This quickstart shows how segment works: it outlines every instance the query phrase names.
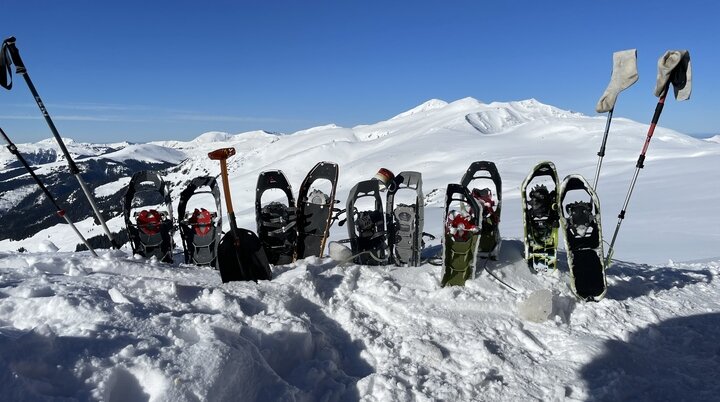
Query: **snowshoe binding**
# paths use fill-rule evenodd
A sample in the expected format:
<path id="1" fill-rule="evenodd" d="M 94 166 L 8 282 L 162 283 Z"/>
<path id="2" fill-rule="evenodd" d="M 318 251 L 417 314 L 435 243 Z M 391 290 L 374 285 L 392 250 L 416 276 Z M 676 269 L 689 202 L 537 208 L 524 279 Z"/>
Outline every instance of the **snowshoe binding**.
<path id="1" fill-rule="evenodd" d="M 146 258 L 154 257 L 161 262 L 173 263 L 173 233 L 174 229 L 172 207 L 169 189 L 164 181 L 155 171 L 140 171 L 133 175 L 127 188 L 124 198 L 124 219 L 133 253 Z"/>
<path id="2" fill-rule="evenodd" d="M 184 249 L 185 263 L 217 268 L 217 252 L 222 230 L 220 190 L 215 178 L 203 176 L 193 179 L 181 193 L 178 208 L 179 227 Z M 214 206 L 209 210 L 205 208 L 194 208 L 192 212 L 187 210 L 188 203 L 193 196 L 202 194 L 211 194 L 214 200 Z"/>
<path id="3" fill-rule="evenodd" d="M 530 174 L 526 177 L 521 186 L 521 200 L 524 231 L 525 257 L 529 268 L 535 272 L 543 272 L 556 269 L 557 265 L 558 230 L 559 226 L 558 199 L 558 179 L 555 167 L 552 162 L 541 162 L 534 167 Z"/>

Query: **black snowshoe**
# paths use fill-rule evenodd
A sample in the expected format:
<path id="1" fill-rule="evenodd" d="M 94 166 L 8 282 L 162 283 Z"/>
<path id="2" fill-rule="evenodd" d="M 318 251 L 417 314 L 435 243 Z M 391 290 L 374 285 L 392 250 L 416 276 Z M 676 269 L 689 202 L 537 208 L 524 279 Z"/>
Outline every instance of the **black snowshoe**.
<path id="1" fill-rule="evenodd" d="M 281 170 L 261 172 L 257 181 L 255 206 L 258 235 L 263 246 L 269 262 L 274 265 L 288 264 L 293 262 L 297 238 L 298 237 L 295 201 L 291 187 Z M 265 192 L 272 189 L 282 190 L 287 198 L 285 202 L 274 201 L 264 205 L 262 203 L 262 197 Z"/>
<path id="2" fill-rule="evenodd" d="M 382 201 L 380 194 L 380 181 L 373 179 L 357 183 L 351 190 L 348 198 L 346 211 L 349 239 L 354 260 L 355 264 L 371 265 L 384 265 L 387 261 L 387 233 L 385 229 L 385 225 Z M 364 198 L 371 198 L 373 202 L 372 208 L 360 209 L 356 206 L 357 202 Z"/>
<path id="3" fill-rule="evenodd" d="M 568 175 L 560 185 L 560 202 L 563 207 L 560 221 L 563 229 L 571 277 L 571 287 L 576 296 L 587 301 L 598 301 L 604 297 L 607 289 L 602 239 L 602 235 L 599 199 L 592 188 L 581 175 Z M 589 197 L 590 201 L 577 201 L 565 204 L 565 199 L 570 191 L 583 192 Z"/>
<path id="4" fill-rule="evenodd" d="M 179 227 L 184 249 L 185 263 L 189 263 L 202 266 L 210 266 L 217 269 L 217 255 L 222 229 L 222 218 L 220 191 L 216 179 L 208 176 L 195 177 L 181 193 L 178 208 Z M 214 199 L 214 207 L 209 210 L 205 208 L 196 208 L 191 212 L 186 210 L 189 200 L 194 196 L 201 194 L 211 194 Z"/>
<path id="5" fill-rule="evenodd" d="M 146 258 L 155 257 L 160 261 L 173 263 L 173 233 L 174 227 L 170 191 L 163 179 L 154 171 L 140 171 L 133 175 L 124 196 L 124 218 L 133 253 L 138 254 Z"/>
<path id="6" fill-rule="evenodd" d="M 558 230 L 559 226 L 558 197 L 558 179 L 555 167 L 552 162 L 542 162 L 537 164 L 523 182 L 521 186 L 521 200 L 524 231 L 525 257 L 529 268 L 534 271 L 544 271 L 556 269 L 557 265 Z"/>
<path id="7" fill-rule="evenodd" d="M 322 256 L 328 236 L 333 216 L 333 207 L 335 203 L 335 195 L 338 177 L 338 165 L 331 162 L 319 162 L 309 172 L 300 187 L 297 203 L 297 228 L 298 234 L 296 250 L 296 258 L 301 259 L 311 256 Z M 328 181 L 330 185 L 329 194 L 321 190 L 317 185 Z"/>
<path id="8" fill-rule="evenodd" d="M 473 196 L 482 210 L 482 228 L 479 234 L 478 257 L 483 258 L 497 259 L 501 245 L 501 238 L 499 228 L 502 203 L 502 182 L 497 167 L 493 162 L 487 161 L 476 161 L 471 164 L 462 178 L 461 184 L 470 190 Z M 489 181 L 493 184 L 494 190 L 489 187 L 483 186 L 483 181 Z"/>
<path id="9" fill-rule="evenodd" d="M 457 184 L 449 184 L 446 191 L 444 221 L 443 252 L 443 263 L 444 269 L 441 286 L 455 285 L 464 286 L 466 281 L 473 277 L 476 264 L 478 244 L 483 222 L 481 220 L 482 210 L 476 200 L 464 185 Z"/>
<path id="10" fill-rule="evenodd" d="M 400 266 L 419 266 L 421 262 L 421 252 L 423 247 L 424 201 L 422 190 L 422 178 L 421 173 L 412 171 L 404 171 L 397 175 L 388 189 L 387 200 L 387 214 L 386 218 L 388 229 L 388 250 L 390 262 Z M 415 196 L 409 204 L 401 203 L 395 204 L 395 196 L 401 190 L 412 190 Z"/>

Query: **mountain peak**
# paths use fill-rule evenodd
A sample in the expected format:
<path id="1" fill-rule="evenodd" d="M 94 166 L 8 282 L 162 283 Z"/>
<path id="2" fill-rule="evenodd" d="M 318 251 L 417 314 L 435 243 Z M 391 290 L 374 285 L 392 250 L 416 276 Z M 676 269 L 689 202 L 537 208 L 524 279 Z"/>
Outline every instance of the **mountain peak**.
<path id="1" fill-rule="evenodd" d="M 390 120 L 396 119 L 430 111 L 442 108 L 448 105 L 448 103 L 442 100 L 436 99 L 431 99 L 411 109 L 397 115 L 391 118 Z"/>
<path id="2" fill-rule="evenodd" d="M 229 141 L 232 137 L 231 135 L 225 132 L 213 131 L 207 132 L 202 134 L 191 141 L 197 143 L 203 143 L 220 142 Z"/>

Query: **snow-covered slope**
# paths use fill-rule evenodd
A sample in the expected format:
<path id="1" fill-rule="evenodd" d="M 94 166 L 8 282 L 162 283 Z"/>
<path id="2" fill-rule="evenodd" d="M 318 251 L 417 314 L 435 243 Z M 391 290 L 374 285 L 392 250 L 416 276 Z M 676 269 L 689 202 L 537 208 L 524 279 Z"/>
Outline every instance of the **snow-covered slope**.
<path id="1" fill-rule="evenodd" d="M 517 239 L 522 234 L 518 187 L 530 169 L 540 160 L 554 160 L 561 177 L 571 173 L 579 173 L 592 180 L 605 123 L 605 116 L 591 117 L 545 105 L 533 99 L 523 101 L 483 103 L 470 97 L 450 103 L 432 100 L 386 121 L 350 128 L 331 125 L 313 128 L 286 135 L 257 131 L 233 135 L 215 132 L 206 133 L 189 142 L 171 141 L 129 146 L 109 155 L 119 155 L 123 158 L 158 159 L 180 165 L 165 174 L 166 180 L 175 186 L 173 192 L 177 195 L 191 178 L 198 175 L 219 173 L 219 163 L 207 159 L 207 153 L 219 147 L 235 146 L 238 154 L 228 161 L 233 198 L 240 225 L 254 229 L 254 189 L 259 172 L 270 169 L 283 169 L 296 192 L 308 170 L 319 160 L 331 160 L 340 164 L 339 199 L 344 201 L 352 185 L 373 175 L 382 166 L 394 171 L 415 170 L 422 172 L 425 194 L 440 194 L 448 183 L 457 182 L 473 160 L 490 160 L 495 162 L 502 176 L 504 205 L 502 236 Z M 720 216 L 712 211 L 720 201 L 720 177 L 714 167 L 720 165 L 720 144 L 696 139 L 659 126 L 651 143 L 645 168 L 641 172 L 616 247 L 616 258 L 653 263 L 716 256 L 720 239 Z M 616 117 L 613 122 L 598 192 L 602 203 L 605 233 L 612 233 L 647 131 L 647 125 Z M 426 230 L 437 235 L 442 226 L 439 214 L 442 197 L 428 198 Z M 27 242 L 0 242 L 0 249 L 31 248 L 38 238 L 48 238 L 43 232 Z M 333 227 L 332 238 L 344 238 L 345 228 Z M 98 195 L 122 190 L 119 185 L 99 189 Z M 69 236 L 67 245 L 59 245 L 64 250 L 74 250 L 73 236 Z M 84 231 L 101 234 L 88 219 Z M 122 229 L 121 218 L 110 222 L 114 230 Z"/>
<path id="2" fill-rule="evenodd" d="M 180 264 L 168 265 L 103 250 L 98 260 L 85 253 L 71 253 L 77 241 L 65 225 L 56 225 L 20 242 L 2 241 L 0 256 L 0 387 L 6 400 L 76 399 L 176 401 L 205 400 L 363 400 L 367 401 L 442 400 L 713 400 L 718 393 L 716 372 L 720 301 L 720 216 L 715 209 L 720 203 L 720 144 L 657 128 L 616 246 L 615 261 L 608 271 L 608 295 L 600 303 L 577 303 L 570 293 L 564 253 L 557 273 L 531 275 L 522 258 L 519 185 L 532 166 L 542 160 L 554 160 L 561 176 L 578 172 L 591 179 L 605 123 L 605 116 L 589 117 L 532 101 L 483 103 L 468 97 L 451 103 L 433 100 L 385 121 L 349 128 L 327 125 L 284 135 L 259 131 L 239 134 L 207 133 L 192 141 L 157 142 L 136 148 L 117 146 L 120 159 L 157 157 L 177 165 L 163 173 L 176 195 L 192 176 L 219 173 L 218 163 L 207 158 L 208 151 L 232 145 L 239 153 L 228 160 L 233 200 L 240 225 L 255 229 L 253 209 L 257 176 L 262 170 L 283 169 L 295 191 L 314 163 L 327 159 L 340 163 L 339 199 L 344 200 L 354 183 L 370 177 L 380 168 L 422 171 L 426 198 L 425 232 L 441 233 L 441 192 L 449 182 L 458 182 L 472 160 L 494 160 L 503 178 L 502 254 L 487 268 L 518 290 L 513 293 L 482 271 L 463 288 L 439 288 L 440 268 L 426 264 L 417 268 L 338 266 L 328 259 L 312 259 L 274 268 L 272 282 L 221 284 L 217 271 Z M 612 234 L 648 125 L 615 117 L 599 186 L 606 235 Z M 124 179 L 94 189 L 99 198 L 123 191 Z M 89 218 L 77 225 L 88 237 L 102 233 Z M 345 228 L 332 227 L 331 238 L 346 238 Z M 120 218 L 108 222 L 115 231 L 123 228 Z M 427 245 L 430 252 L 439 250 L 437 241 Z M 61 248 L 52 253 L 48 239 Z M 10 252 L 24 246 L 30 253 Z"/>
<path id="3" fill-rule="evenodd" d="M 439 288 L 440 270 L 430 265 L 414 268 L 344 266 L 313 258 L 275 269 L 272 282 L 221 284 L 216 271 L 183 265 L 174 267 L 140 260 L 126 260 L 115 252 L 96 259 L 78 253 L 0 254 L 0 385 L 4 400 L 31 401 L 69 398 L 114 401 L 144 400 L 155 401 L 275 401 L 360 400 L 367 401 L 448 400 L 457 401 L 714 400 L 720 388 L 717 381 L 717 340 L 720 335 L 720 260 L 655 266 L 621 262 L 609 272 L 609 293 L 601 303 L 577 303 L 567 289 L 567 267 L 552 275 L 534 276 L 526 269 L 519 241 L 505 241 L 499 261 L 491 268 L 519 291 L 510 292 L 485 273 L 462 288 Z M 522 306 L 529 297 L 552 291 L 551 305 L 544 316 L 526 316 Z"/>

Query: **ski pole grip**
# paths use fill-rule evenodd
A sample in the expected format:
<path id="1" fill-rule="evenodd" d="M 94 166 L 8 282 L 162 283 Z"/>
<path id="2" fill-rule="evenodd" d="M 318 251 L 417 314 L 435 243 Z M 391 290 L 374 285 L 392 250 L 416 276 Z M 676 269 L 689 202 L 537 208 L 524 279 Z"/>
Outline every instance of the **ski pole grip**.
<path id="1" fill-rule="evenodd" d="M 16 40 L 15 36 L 12 36 L 4 40 L 3 44 L 3 48 L 8 50 L 13 63 L 16 67 L 16 73 L 21 74 L 25 73 L 26 69 L 22 60 L 19 54 L 19 52 L 15 44 Z"/>
<path id="2" fill-rule="evenodd" d="M 236 151 L 233 147 L 228 147 L 230 148 L 224 148 L 218 149 L 209 153 L 208 152 L 208 157 L 212 160 L 225 160 L 229 158 L 231 156 L 235 155 Z"/>

